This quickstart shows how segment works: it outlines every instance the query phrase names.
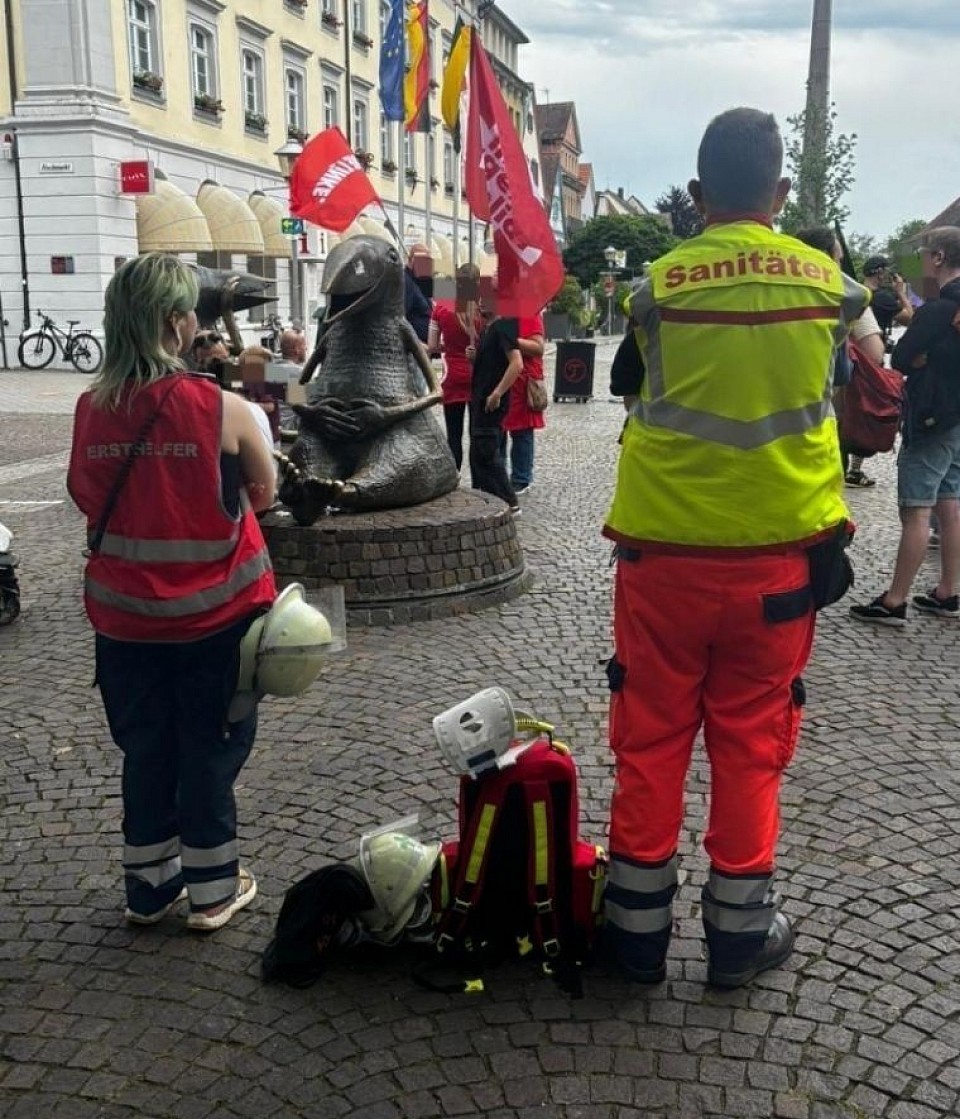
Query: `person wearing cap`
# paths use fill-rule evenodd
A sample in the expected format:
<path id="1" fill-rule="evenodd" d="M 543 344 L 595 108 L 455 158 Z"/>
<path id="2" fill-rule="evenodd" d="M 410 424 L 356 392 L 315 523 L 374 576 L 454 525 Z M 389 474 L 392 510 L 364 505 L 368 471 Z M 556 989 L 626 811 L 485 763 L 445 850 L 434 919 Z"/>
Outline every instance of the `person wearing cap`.
<path id="1" fill-rule="evenodd" d="M 913 596 L 912 605 L 921 613 L 948 619 L 960 618 L 960 504 L 960 282 L 960 227 L 942 226 L 925 233 L 920 250 L 925 277 L 936 281 L 940 297 L 921 306 L 893 351 L 892 365 L 906 376 L 903 440 L 898 460 L 898 497 L 901 533 L 890 587 L 870 602 L 850 607 L 850 616 L 857 621 L 898 628 L 907 625 L 907 601 L 914 580 L 921 567 L 928 546 L 931 511 L 936 514 L 940 538 L 940 579 L 928 592 Z"/>
<path id="2" fill-rule="evenodd" d="M 873 255 L 866 259 L 863 266 L 863 284 L 873 292 L 871 306 L 881 330 L 885 345 L 889 347 L 891 333 L 894 326 L 908 326 L 913 316 L 914 310 L 904 279 L 896 272 L 893 260 L 883 255 Z"/>

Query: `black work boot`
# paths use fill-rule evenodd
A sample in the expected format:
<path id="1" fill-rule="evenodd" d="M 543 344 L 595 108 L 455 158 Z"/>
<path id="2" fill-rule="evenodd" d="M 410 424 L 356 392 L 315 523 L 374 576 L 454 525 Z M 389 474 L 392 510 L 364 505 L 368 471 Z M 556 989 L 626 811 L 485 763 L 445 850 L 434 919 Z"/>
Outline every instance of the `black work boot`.
<path id="1" fill-rule="evenodd" d="M 719 949 L 715 952 L 711 950 L 707 978 L 710 985 L 729 989 L 741 987 L 753 980 L 759 973 L 779 966 L 790 957 L 795 943 L 795 935 L 787 918 L 781 913 L 777 913 L 765 937 L 757 937 L 751 934 L 716 933 L 712 939 Z M 722 946 L 722 940 L 717 944 L 718 938 L 729 938 L 730 943 Z"/>
<path id="2" fill-rule="evenodd" d="M 672 930 L 672 901 L 677 889 L 678 873 L 675 856 L 657 863 L 645 863 L 614 853 L 611 858 L 605 893 L 605 920 L 602 937 L 602 953 L 609 965 L 631 982 L 650 984 L 662 983 L 666 977 L 666 957 Z"/>

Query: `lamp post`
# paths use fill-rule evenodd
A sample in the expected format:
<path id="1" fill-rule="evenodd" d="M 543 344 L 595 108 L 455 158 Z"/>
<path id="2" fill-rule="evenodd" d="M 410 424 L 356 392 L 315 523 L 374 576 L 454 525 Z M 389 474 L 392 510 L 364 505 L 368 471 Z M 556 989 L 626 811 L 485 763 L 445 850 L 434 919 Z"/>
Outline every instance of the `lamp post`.
<path id="1" fill-rule="evenodd" d="M 301 288 L 299 270 L 299 236 L 294 235 L 291 240 L 290 283 L 290 298 L 291 318 L 294 322 L 303 320 L 301 304 Z M 302 144 L 294 138 L 288 138 L 281 148 L 274 153 L 289 191 L 289 185 L 294 165 L 303 150 Z"/>
<path id="2" fill-rule="evenodd" d="M 607 319 L 607 337 L 612 336 L 612 306 L 615 283 L 615 268 L 618 255 L 618 250 L 611 245 L 605 248 L 604 255 L 609 270 L 605 278 L 606 282 L 608 310 Z"/>

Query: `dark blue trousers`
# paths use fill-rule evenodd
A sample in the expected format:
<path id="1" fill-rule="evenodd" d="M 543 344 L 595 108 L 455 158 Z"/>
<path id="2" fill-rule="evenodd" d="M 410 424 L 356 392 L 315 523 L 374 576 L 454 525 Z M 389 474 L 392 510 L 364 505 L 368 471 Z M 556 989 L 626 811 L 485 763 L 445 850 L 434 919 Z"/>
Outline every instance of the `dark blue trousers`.
<path id="1" fill-rule="evenodd" d="M 111 733 L 124 755 L 122 783 L 125 887 L 128 907 L 143 916 L 154 913 L 175 899 L 186 884 L 192 909 L 210 908 L 230 899 L 235 893 L 238 868 L 234 782 L 252 748 L 256 730 L 256 712 L 239 723 L 227 723 L 227 709 L 236 686 L 239 666 L 239 645 L 252 617 L 213 636 L 184 644 L 123 642 L 96 635 L 97 676 Z"/>

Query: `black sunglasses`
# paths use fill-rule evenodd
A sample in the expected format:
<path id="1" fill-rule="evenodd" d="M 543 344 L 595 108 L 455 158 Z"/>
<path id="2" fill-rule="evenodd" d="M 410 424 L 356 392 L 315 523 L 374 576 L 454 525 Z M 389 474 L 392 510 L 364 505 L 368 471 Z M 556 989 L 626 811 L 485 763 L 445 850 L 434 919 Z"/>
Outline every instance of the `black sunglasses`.
<path id="1" fill-rule="evenodd" d="M 220 343 L 224 340 L 221 335 L 215 332 L 213 333 L 196 335 L 193 344 L 193 349 L 215 345 Z"/>

